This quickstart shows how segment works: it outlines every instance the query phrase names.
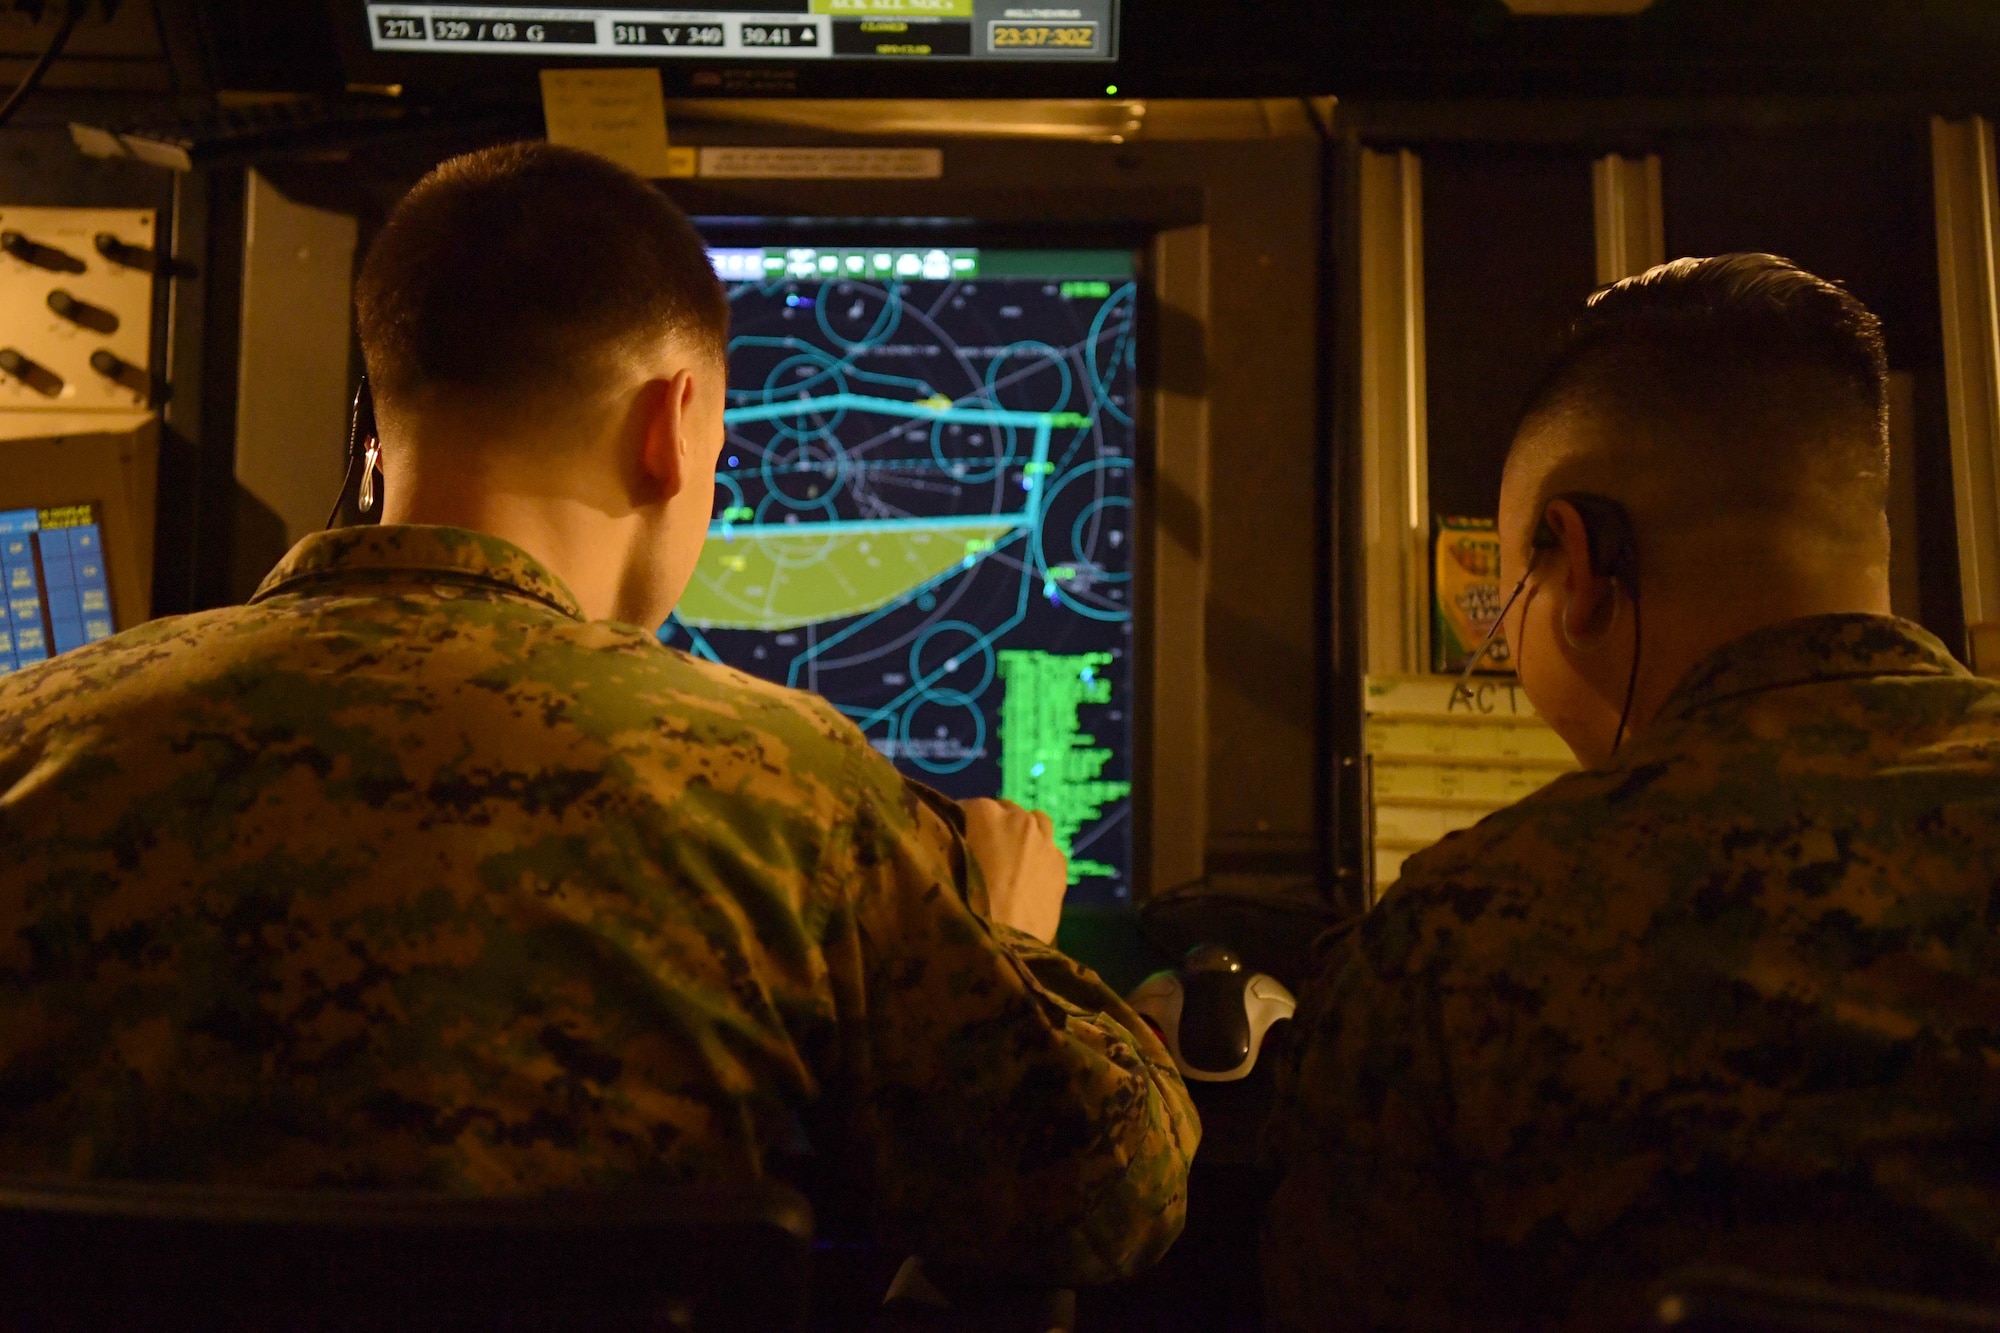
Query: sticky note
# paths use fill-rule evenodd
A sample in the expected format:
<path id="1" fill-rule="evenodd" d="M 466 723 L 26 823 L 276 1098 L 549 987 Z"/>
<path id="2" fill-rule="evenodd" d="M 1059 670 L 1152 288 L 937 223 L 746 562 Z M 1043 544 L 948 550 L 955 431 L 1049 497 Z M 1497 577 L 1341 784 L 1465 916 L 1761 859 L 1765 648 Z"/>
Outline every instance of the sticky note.
<path id="1" fill-rule="evenodd" d="M 605 157 L 649 179 L 662 179 L 673 174 L 662 85 L 658 69 L 563 69 L 540 71 L 548 142 L 585 149 Z"/>

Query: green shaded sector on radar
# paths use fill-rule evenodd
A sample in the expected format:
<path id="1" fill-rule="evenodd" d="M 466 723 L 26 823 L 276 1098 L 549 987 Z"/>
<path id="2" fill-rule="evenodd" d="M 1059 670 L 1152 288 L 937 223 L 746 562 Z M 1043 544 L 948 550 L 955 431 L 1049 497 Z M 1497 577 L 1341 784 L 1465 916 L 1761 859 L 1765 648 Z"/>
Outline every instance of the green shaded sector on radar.
<path id="1" fill-rule="evenodd" d="M 1101 817 L 1104 806 L 1130 795 L 1130 783 L 1100 780 L 1112 752 L 1081 731 L 1080 707 L 1110 702 L 1111 683 L 1096 673 L 1112 661 L 1110 653 L 1059 655 L 1035 651 L 1009 650 L 998 653 L 998 669 L 1006 687 L 1000 718 L 1002 798 L 1049 815 L 1059 847 L 1069 856 L 1078 832 Z M 1070 858 L 1070 883 L 1089 877 L 1110 877 L 1116 870 L 1102 862 Z"/>
<path id="2" fill-rule="evenodd" d="M 822 521 L 758 522 L 752 512 L 735 505 L 711 529 L 696 569 L 675 613 L 680 622 L 698 630 L 787 630 L 873 612 L 919 592 L 956 568 L 968 569 L 1012 533 L 1032 530 L 1037 521 L 1052 432 L 1066 417 L 961 404 L 939 395 L 913 402 L 840 392 L 727 408 L 724 417 L 732 425 L 853 411 L 909 420 L 1032 429 L 1033 452 L 1023 466 L 1024 503 L 1017 513 Z"/>
<path id="3" fill-rule="evenodd" d="M 908 596 L 956 568 L 964 567 L 1022 522 L 1014 516 L 1000 515 L 928 524 L 910 521 L 749 526 L 709 539 L 677 612 L 681 621 L 698 629 L 786 630 L 871 612 Z"/>

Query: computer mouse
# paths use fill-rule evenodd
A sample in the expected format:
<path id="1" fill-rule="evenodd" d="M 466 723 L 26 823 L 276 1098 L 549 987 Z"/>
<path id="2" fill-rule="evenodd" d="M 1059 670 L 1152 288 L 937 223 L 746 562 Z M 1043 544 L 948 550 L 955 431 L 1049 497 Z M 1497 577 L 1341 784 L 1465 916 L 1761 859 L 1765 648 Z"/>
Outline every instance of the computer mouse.
<path id="1" fill-rule="evenodd" d="M 1197 1082 L 1233 1082 L 1247 1077 L 1254 1068 L 1268 1031 L 1275 1023 L 1293 1018 L 1297 1000 L 1282 984 L 1266 974 L 1248 972 L 1237 955 L 1220 945 L 1202 945 L 1191 950 L 1179 970 L 1154 974 L 1133 991 L 1127 1001 L 1156 1030 L 1184 1077 Z"/>

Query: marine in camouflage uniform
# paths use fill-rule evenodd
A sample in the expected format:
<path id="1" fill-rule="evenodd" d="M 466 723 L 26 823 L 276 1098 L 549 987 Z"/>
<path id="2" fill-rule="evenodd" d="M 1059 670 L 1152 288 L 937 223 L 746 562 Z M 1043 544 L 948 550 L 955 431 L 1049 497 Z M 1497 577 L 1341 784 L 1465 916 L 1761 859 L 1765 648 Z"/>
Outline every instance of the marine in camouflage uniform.
<path id="1" fill-rule="evenodd" d="M 1198 1122 L 1167 1055 L 1149 1029 L 1095 976 L 1027 936 L 991 922 L 954 805 L 901 778 L 828 703 L 665 649 L 640 628 L 586 620 L 569 590 L 508 542 L 451 528 L 389 526 L 311 536 L 282 561 L 248 606 L 156 622 L 0 682 L 0 1171 L 108 1178 L 506 1193 L 735 1182 L 810 1156 L 880 1218 L 883 1235 L 942 1262 L 1056 1283 L 1111 1280 L 1161 1255 L 1180 1229 Z"/>
<path id="2" fill-rule="evenodd" d="M 1691 1262 L 1910 1290 L 1991 1296 L 2000 1223 L 2000 684 L 1971 677 L 1923 630 L 1885 617 L 1840 614 L 1771 626 L 1722 649 L 1687 676 L 1653 722 L 1603 770 L 1574 774 L 1411 860 L 1384 902 L 1356 928 L 1322 942 L 1324 968 L 1300 1010 L 1305 1048 L 1272 1140 L 1287 1171 L 1268 1218 L 1266 1264 L 1273 1328 L 1624 1328 L 1650 1281 Z"/>

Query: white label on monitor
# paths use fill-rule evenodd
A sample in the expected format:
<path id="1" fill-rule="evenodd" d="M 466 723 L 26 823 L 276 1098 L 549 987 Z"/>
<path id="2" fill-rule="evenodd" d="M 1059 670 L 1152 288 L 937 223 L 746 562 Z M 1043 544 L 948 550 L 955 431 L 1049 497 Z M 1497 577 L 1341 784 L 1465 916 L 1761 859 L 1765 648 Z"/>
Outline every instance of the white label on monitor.
<path id="1" fill-rule="evenodd" d="M 707 147 L 700 150 L 700 176 L 727 179 L 939 179 L 943 173 L 943 155 L 940 149 L 919 149 Z"/>

